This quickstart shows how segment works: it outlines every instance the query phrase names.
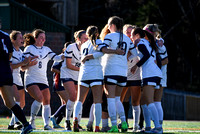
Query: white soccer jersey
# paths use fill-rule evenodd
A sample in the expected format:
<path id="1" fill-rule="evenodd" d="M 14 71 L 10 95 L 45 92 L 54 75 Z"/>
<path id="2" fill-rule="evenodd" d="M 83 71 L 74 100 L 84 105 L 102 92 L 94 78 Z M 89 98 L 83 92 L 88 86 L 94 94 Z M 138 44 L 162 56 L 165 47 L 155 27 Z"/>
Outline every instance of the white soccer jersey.
<path id="1" fill-rule="evenodd" d="M 10 60 L 12 63 L 13 64 L 17 64 L 23 61 L 24 57 L 22 50 L 20 48 L 18 51 L 14 48 L 13 47 L 13 52 L 12 56 Z M 12 72 L 13 76 L 13 83 L 20 86 L 23 86 L 22 80 L 20 72 L 21 67 L 19 67 L 14 69 L 13 70 L 13 74 Z"/>
<path id="2" fill-rule="evenodd" d="M 134 74 L 131 72 L 131 68 L 138 62 L 138 57 L 133 57 L 135 58 L 129 59 L 128 64 L 128 69 L 127 80 L 130 81 L 137 80 L 141 80 L 141 78 L 142 72 L 140 71 L 142 71 L 141 68 L 142 67 L 138 67 L 135 73 Z"/>
<path id="3" fill-rule="evenodd" d="M 162 76 L 161 83 L 162 87 L 167 87 L 167 65 L 163 65 L 162 67 L 161 65 Z M 156 45 L 158 46 L 158 53 L 160 56 L 161 60 L 163 60 L 168 57 L 167 51 L 165 46 L 164 45 L 160 47 L 161 46 Z M 164 44 L 164 41 L 165 40 L 161 39 L 163 42 Z"/>
<path id="4" fill-rule="evenodd" d="M 137 51 L 134 46 L 130 38 L 123 34 L 122 47 L 124 49 L 125 53 L 124 55 L 112 54 L 106 54 L 104 55 L 102 60 L 103 64 L 101 65 L 104 65 L 103 69 L 104 75 L 108 76 L 109 75 L 115 75 L 127 77 L 127 72 L 128 68 L 127 63 L 127 54 L 129 50 L 133 55 L 137 56 Z M 114 32 L 116 33 L 111 33 L 106 35 L 103 43 L 110 49 L 117 49 L 118 47 L 119 40 L 120 36 L 120 33 L 118 32 Z"/>
<path id="5" fill-rule="evenodd" d="M 47 74 L 46 75 L 47 69 L 47 65 L 50 59 L 60 62 L 58 61 L 62 61 L 61 56 L 62 55 L 57 56 L 50 48 L 46 46 L 38 47 L 34 45 L 30 45 L 26 47 L 24 51 L 24 54 L 26 57 L 31 56 L 38 56 L 38 58 L 36 59 L 38 62 L 37 64 L 28 68 L 25 72 L 25 84 L 27 85 L 33 83 L 40 83 L 48 85 Z"/>
<path id="6" fill-rule="evenodd" d="M 101 56 L 103 56 L 103 53 L 99 51 L 101 50 L 99 49 L 101 49 L 103 45 L 102 41 L 98 39 L 97 41 L 96 39 L 96 42 L 97 48 L 95 49 L 91 42 L 91 40 L 89 40 L 83 44 L 82 43 L 81 50 L 81 57 L 85 57 L 84 56 L 89 54 L 93 54 L 94 59 L 91 59 L 87 61 L 83 64 L 81 64 L 79 76 L 79 81 L 84 80 L 94 80 L 98 79 L 99 81 L 99 79 L 103 80 L 103 76 L 102 67 L 100 63 L 101 63 Z"/>
<path id="7" fill-rule="evenodd" d="M 150 43 L 145 39 L 140 39 L 139 43 L 136 45 L 138 46 L 142 44 L 144 44 L 150 55 L 150 56 L 146 62 L 141 66 L 142 70 L 142 79 L 152 77 L 158 77 L 162 78 L 162 73 L 160 69 L 155 62 L 155 51 L 152 52 L 152 48 L 150 47 Z M 143 56 L 143 55 L 140 51 L 139 56 L 141 60 Z"/>
<path id="8" fill-rule="evenodd" d="M 77 44 L 75 43 L 72 44 L 70 44 L 67 48 L 64 53 L 65 57 L 64 62 L 62 64 L 61 69 L 61 73 L 60 78 L 70 78 L 74 80 L 74 81 L 78 81 L 78 79 L 79 71 L 72 70 L 68 68 L 67 69 L 66 62 L 66 58 L 71 58 L 72 60 L 71 59 L 71 64 L 77 67 L 80 67 L 81 63 L 80 64 L 81 54 Z"/>

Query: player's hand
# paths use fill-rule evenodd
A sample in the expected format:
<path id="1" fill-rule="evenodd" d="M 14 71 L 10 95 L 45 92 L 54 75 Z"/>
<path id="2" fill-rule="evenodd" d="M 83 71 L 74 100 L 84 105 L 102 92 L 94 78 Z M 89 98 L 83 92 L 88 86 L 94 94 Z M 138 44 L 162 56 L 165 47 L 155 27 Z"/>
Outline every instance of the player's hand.
<path id="1" fill-rule="evenodd" d="M 163 42 L 162 40 L 157 40 L 157 43 L 159 47 L 162 47 L 164 43 Z"/>
<path id="2" fill-rule="evenodd" d="M 134 41 L 134 45 L 137 46 L 137 45 L 140 41 L 140 39 L 137 39 Z"/>
<path id="3" fill-rule="evenodd" d="M 116 50 L 116 54 L 120 55 L 124 55 L 125 53 L 125 51 L 121 48 L 117 48 Z"/>
<path id="4" fill-rule="evenodd" d="M 131 68 L 131 72 L 134 74 L 135 73 L 137 69 L 137 65 L 135 65 Z"/>

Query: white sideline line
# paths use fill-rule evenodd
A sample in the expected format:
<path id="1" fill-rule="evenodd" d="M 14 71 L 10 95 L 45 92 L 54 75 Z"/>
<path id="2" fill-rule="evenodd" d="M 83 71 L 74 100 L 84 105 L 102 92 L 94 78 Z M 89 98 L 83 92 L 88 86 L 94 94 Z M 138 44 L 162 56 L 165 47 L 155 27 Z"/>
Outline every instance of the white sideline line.
<path id="1" fill-rule="evenodd" d="M 39 132 L 43 133 L 48 132 L 73 132 L 69 130 L 34 130 L 31 132 Z M 0 130 L 0 132 L 11 133 L 15 132 L 19 132 L 22 130 Z"/>

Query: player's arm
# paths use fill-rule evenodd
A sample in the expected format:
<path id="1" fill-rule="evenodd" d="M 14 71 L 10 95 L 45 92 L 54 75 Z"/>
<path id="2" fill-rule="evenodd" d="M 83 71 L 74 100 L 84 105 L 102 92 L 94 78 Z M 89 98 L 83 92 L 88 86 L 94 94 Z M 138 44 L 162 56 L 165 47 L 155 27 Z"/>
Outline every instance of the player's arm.
<path id="1" fill-rule="evenodd" d="M 66 58 L 66 67 L 70 69 L 75 71 L 79 71 L 79 67 L 72 65 L 71 60 L 72 62 L 72 58 Z"/>
<path id="2" fill-rule="evenodd" d="M 10 65 L 12 68 L 13 69 L 19 68 L 19 67 L 28 65 L 31 59 L 31 57 L 25 57 L 23 61 L 16 64 L 10 63 Z"/>

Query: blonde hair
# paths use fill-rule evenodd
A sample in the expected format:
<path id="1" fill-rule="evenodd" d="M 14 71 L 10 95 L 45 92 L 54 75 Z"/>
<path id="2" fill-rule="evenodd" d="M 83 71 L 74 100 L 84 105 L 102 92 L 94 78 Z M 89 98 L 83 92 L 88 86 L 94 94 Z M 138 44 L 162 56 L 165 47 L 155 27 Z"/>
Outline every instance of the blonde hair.
<path id="1" fill-rule="evenodd" d="M 86 31 L 86 33 L 89 39 L 91 40 L 92 44 L 93 45 L 95 49 L 99 46 L 96 45 L 96 40 L 99 34 L 98 29 L 96 26 L 89 26 Z"/>
<path id="2" fill-rule="evenodd" d="M 108 24 L 106 24 L 102 30 L 100 34 L 100 39 L 103 40 L 104 40 L 105 36 L 109 33 L 110 33 L 110 30 L 108 28 Z"/>
<path id="3" fill-rule="evenodd" d="M 125 33 L 125 32 L 128 28 L 132 28 L 133 29 L 137 27 L 134 25 L 129 24 L 125 24 L 123 27 L 123 33 Z"/>
<path id="4" fill-rule="evenodd" d="M 19 31 L 13 30 L 10 34 L 10 39 L 12 40 L 16 40 L 17 39 L 17 35 L 22 33 Z"/>
<path id="5" fill-rule="evenodd" d="M 86 31 L 84 30 L 78 30 L 80 31 L 76 31 L 74 34 L 75 41 L 77 41 L 78 37 L 80 39 L 82 35 L 86 33 Z"/>

